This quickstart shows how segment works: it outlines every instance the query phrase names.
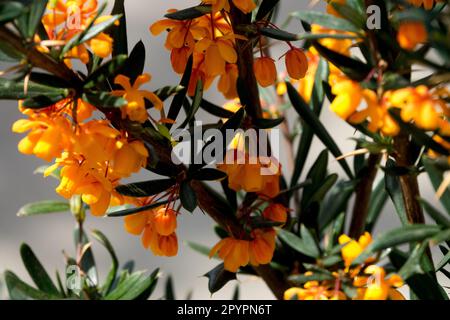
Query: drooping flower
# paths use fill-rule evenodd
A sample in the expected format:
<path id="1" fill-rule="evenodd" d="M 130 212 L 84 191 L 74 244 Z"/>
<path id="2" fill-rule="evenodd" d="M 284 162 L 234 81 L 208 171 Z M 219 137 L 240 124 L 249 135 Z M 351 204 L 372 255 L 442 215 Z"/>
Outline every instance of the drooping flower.
<path id="1" fill-rule="evenodd" d="M 241 267 L 246 266 L 249 262 L 249 241 L 236 239 L 231 237 L 227 237 L 219 242 L 211 249 L 210 254 L 210 258 L 218 253 L 219 257 L 224 261 L 224 266 L 225 270 L 232 272 L 236 272 Z"/>
<path id="2" fill-rule="evenodd" d="M 304 78 L 308 70 L 308 61 L 306 56 L 303 50 L 297 48 L 293 48 L 287 52 L 285 58 L 286 66 L 288 74 L 292 79 L 298 80 Z"/>
<path id="3" fill-rule="evenodd" d="M 255 266 L 267 264 L 271 262 L 272 260 L 275 249 L 276 232 L 272 229 L 263 230 L 261 229 L 256 229 L 251 234 L 253 239 L 249 243 L 249 261 L 251 265 Z"/>
<path id="4" fill-rule="evenodd" d="M 265 219 L 277 222 L 284 223 L 287 221 L 288 211 L 288 209 L 282 205 L 278 203 L 275 203 L 271 204 L 265 208 L 262 214 Z"/>
<path id="5" fill-rule="evenodd" d="M 133 173 L 137 173 L 141 168 L 146 166 L 149 154 L 142 141 L 136 140 L 131 142 L 123 141 L 119 142 L 119 150 L 115 153 L 113 163 L 112 169 L 116 175 L 123 177 L 128 177 Z"/>
<path id="6" fill-rule="evenodd" d="M 274 60 L 269 57 L 261 57 L 254 60 L 254 72 L 259 85 L 263 87 L 267 87 L 275 84 L 277 80 L 277 72 Z"/>
<path id="7" fill-rule="evenodd" d="M 410 21 L 401 23 L 397 35 L 397 40 L 399 44 L 403 49 L 407 50 L 411 50 L 415 49 L 417 45 L 421 44 L 426 42 L 428 37 L 427 31 L 425 27 L 422 22 L 414 21 Z"/>
<path id="8" fill-rule="evenodd" d="M 247 153 L 234 149 L 227 152 L 225 163 L 218 165 L 218 169 L 223 171 L 228 174 L 229 186 L 233 190 L 238 191 L 243 189 L 247 192 L 255 192 L 266 197 L 272 198 L 278 195 L 279 191 L 279 178 L 281 174 L 281 166 L 275 157 L 259 157 L 251 156 Z"/>
<path id="9" fill-rule="evenodd" d="M 169 208 L 162 207 L 148 210 L 124 217 L 124 224 L 126 231 L 134 235 L 141 235 L 141 242 L 144 248 L 149 249 L 157 256 L 165 256 L 169 257 L 174 256 L 178 253 L 178 242 L 176 232 L 176 212 Z M 149 198 L 139 198 L 134 200 L 133 202 L 137 207 L 152 204 L 153 198 Z"/>

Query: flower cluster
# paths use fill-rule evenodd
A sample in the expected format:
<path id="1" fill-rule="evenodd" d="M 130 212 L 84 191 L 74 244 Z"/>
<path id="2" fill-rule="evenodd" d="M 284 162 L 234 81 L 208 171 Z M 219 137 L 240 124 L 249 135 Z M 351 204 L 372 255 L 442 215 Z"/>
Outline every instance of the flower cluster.
<path id="1" fill-rule="evenodd" d="M 178 251 L 178 242 L 176 233 L 177 223 L 177 217 L 178 213 L 174 210 L 168 207 L 161 207 L 154 209 L 140 212 L 136 214 L 125 217 L 125 227 L 126 231 L 134 235 L 142 235 L 141 241 L 144 248 L 149 248 L 156 256 L 175 256 Z M 147 205 L 153 203 L 153 198 L 140 198 L 133 200 L 138 207 Z"/>
<path id="2" fill-rule="evenodd" d="M 49 1 L 48 8 L 48 13 L 43 16 L 42 22 L 50 40 L 55 40 L 67 42 L 83 32 L 89 27 L 106 21 L 112 18 L 111 16 L 98 16 L 98 6 L 96 0 L 58 0 L 56 1 Z M 78 59 L 85 64 L 89 62 L 89 48 L 97 57 L 106 58 L 112 53 L 113 40 L 106 32 L 102 32 L 97 35 L 85 43 L 79 45 L 72 48 L 65 58 L 70 59 Z M 116 20 L 115 24 L 119 24 Z"/>
<path id="3" fill-rule="evenodd" d="M 217 254 L 224 262 L 224 268 L 231 272 L 236 272 L 240 267 L 244 267 L 248 265 L 257 266 L 271 263 L 275 249 L 276 231 L 272 228 L 257 228 L 252 230 L 246 238 L 240 239 L 233 237 L 224 238 L 213 247 L 210 252 L 210 257 Z M 282 205 L 275 203 L 271 203 L 263 211 L 262 216 L 267 220 L 277 222 L 284 224 L 287 219 L 287 209 Z"/>
<path id="4" fill-rule="evenodd" d="M 339 242 L 342 246 L 341 253 L 345 269 L 330 270 L 331 280 L 318 281 L 316 280 L 307 281 L 302 287 L 294 287 L 287 290 L 284 295 L 284 299 L 289 300 L 346 300 L 350 299 L 357 300 L 404 300 L 404 296 L 396 289 L 404 285 L 403 281 L 399 275 L 395 274 L 391 274 L 387 275 L 385 269 L 375 264 L 378 261 L 372 257 L 368 258 L 362 265 L 352 266 L 355 260 L 371 242 L 372 238 L 370 234 L 366 232 L 357 240 L 352 239 L 345 235 L 339 236 Z M 310 271 L 305 273 L 305 277 L 314 277 L 314 273 Z M 350 287 L 353 290 L 344 290 L 344 286 Z M 354 294 L 350 295 L 348 294 L 354 290 Z"/>
<path id="5" fill-rule="evenodd" d="M 228 99 L 237 98 L 237 80 L 239 75 L 237 64 L 238 57 L 236 49 L 236 39 L 247 40 L 244 36 L 235 33 L 232 27 L 229 13 L 230 9 L 228 0 L 210 0 L 203 3 L 212 5 L 210 13 L 191 20 L 182 20 L 164 19 L 153 24 L 150 28 L 150 32 L 154 35 L 158 35 L 167 30 L 166 48 L 171 51 L 171 63 L 175 72 L 182 74 L 185 71 L 190 55 L 193 59 L 193 69 L 189 87 L 189 95 L 193 96 L 198 80 L 202 81 L 204 89 L 208 89 L 212 84 L 215 78 L 219 77 L 218 90 Z M 261 86 L 265 87 L 275 84 L 277 79 L 277 73 L 274 60 L 264 54 L 261 46 L 261 57 L 256 59 L 254 63 L 254 70 L 256 78 Z M 285 54 L 286 66 L 289 76 L 297 80 L 303 78 L 308 68 L 307 60 L 304 52 L 288 43 L 291 49 Z M 234 5 L 244 13 L 248 13 L 257 8 L 253 0 L 233 0 Z M 168 13 L 177 12 L 172 10 Z"/>

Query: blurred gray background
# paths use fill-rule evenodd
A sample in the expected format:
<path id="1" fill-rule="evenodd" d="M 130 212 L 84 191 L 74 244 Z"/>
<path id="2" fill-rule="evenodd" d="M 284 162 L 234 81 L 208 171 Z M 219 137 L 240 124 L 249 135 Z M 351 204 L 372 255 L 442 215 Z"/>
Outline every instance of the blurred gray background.
<path id="1" fill-rule="evenodd" d="M 34 169 L 44 163 L 36 158 L 19 154 L 16 144 L 23 136 L 11 133 L 11 124 L 21 117 L 15 102 L 0 101 L 0 272 L 10 268 L 25 280 L 29 280 L 20 258 L 19 247 L 22 242 L 29 243 L 46 268 L 52 273 L 57 269 L 63 274 L 64 266 L 62 250 L 73 253 L 72 229 L 75 224 L 70 214 L 56 214 L 44 216 L 24 218 L 17 217 L 16 213 L 22 205 L 35 201 L 58 198 L 54 191 L 57 181 L 33 174 Z M 192 241 L 211 246 L 216 243 L 217 239 L 212 229 L 214 225 L 211 219 L 200 212 L 196 212 L 192 215 L 183 213 L 179 220 L 178 235 L 180 243 L 179 255 L 174 258 L 162 258 L 153 256 L 151 252 L 142 248 L 139 237 L 128 234 L 124 231 L 122 218 L 96 218 L 89 215 L 86 224 L 86 230 L 99 229 L 110 238 L 122 263 L 131 260 L 135 261 L 137 269 L 151 271 L 157 267 L 161 268 L 163 277 L 152 297 L 157 299 L 163 295 L 163 283 L 169 274 L 173 276 L 177 298 L 183 298 L 191 291 L 194 299 L 230 299 L 236 286 L 239 282 L 242 299 L 269 299 L 273 297 L 263 282 L 251 277 L 238 277 L 240 281 L 227 284 L 223 290 L 211 296 L 207 289 L 207 279 L 201 276 L 214 267 L 218 263 L 195 252 L 184 244 L 183 241 Z M 161 18 L 168 8 L 182 8 L 198 3 L 198 1 L 174 0 L 126 0 L 127 20 L 129 31 L 129 43 L 130 49 L 137 41 L 142 40 L 146 46 L 147 52 L 146 72 L 153 74 L 153 79 L 148 88 L 155 89 L 163 86 L 177 84 L 180 78 L 170 68 L 169 54 L 164 47 L 165 35 L 153 38 L 148 31 L 150 24 Z M 354 133 L 347 124 L 325 108 L 322 118 L 344 153 L 354 150 L 354 142 L 349 139 Z M 103 248 L 94 242 L 93 247 L 95 256 L 100 269 L 100 278 L 104 279 L 109 268 L 109 257 Z M 283 0 L 281 7 L 280 17 L 287 17 L 290 12 L 305 9 L 309 1 Z M 377 230 L 392 228 L 400 224 L 394 212 L 392 206 L 388 205 L 385 209 L 381 223 Z M 438 206 L 427 177 L 422 176 L 420 182 L 422 191 L 425 196 Z M 316 139 L 308 161 L 310 166 L 324 146 Z M 208 93 L 208 98 L 219 104 L 225 101 L 221 96 Z M 273 49 L 274 57 L 281 56 L 286 48 L 277 46 Z M 331 160 L 331 170 L 339 173 L 344 177 L 336 161 Z M 301 32 L 299 22 L 293 22 L 290 27 L 291 32 Z M 282 162 L 286 165 L 285 153 L 282 148 Z M 138 176 L 133 179 L 138 182 L 144 176 Z M 317 5 L 316 10 L 324 9 Z"/>

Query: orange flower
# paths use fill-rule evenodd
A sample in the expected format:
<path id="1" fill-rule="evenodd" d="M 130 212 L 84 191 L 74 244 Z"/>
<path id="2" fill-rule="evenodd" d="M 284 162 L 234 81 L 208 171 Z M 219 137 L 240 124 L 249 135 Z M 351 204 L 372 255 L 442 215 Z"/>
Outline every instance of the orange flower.
<path id="1" fill-rule="evenodd" d="M 297 48 L 293 48 L 286 53 L 285 59 L 287 71 L 290 77 L 297 80 L 304 78 L 308 69 L 308 64 L 307 57 L 303 51 Z"/>
<path id="2" fill-rule="evenodd" d="M 272 198 L 276 197 L 279 192 L 279 178 L 281 174 L 281 166 L 277 160 L 273 157 L 268 158 L 260 157 L 251 157 L 246 153 L 234 149 L 228 151 L 226 157 L 226 163 L 218 165 L 218 169 L 227 173 L 229 182 L 229 187 L 235 191 L 244 190 L 247 192 L 255 192 L 267 197 Z"/>
<path id="3" fill-rule="evenodd" d="M 71 148 L 72 144 L 72 130 L 70 121 L 66 118 L 61 116 L 52 117 L 45 113 L 34 113 L 27 119 L 21 119 L 15 122 L 12 127 L 12 131 L 16 133 L 22 133 L 29 131 L 28 135 L 19 142 L 18 149 L 21 153 L 29 155 L 33 154 L 39 158 L 50 161 L 60 156 L 64 150 Z"/>
<path id="4" fill-rule="evenodd" d="M 249 262 L 249 241 L 241 240 L 230 237 L 223 239 L 212 248 L 209 255 L 211 259 L 217 252 L 222 261 L 224 259 L 224 268 L 231 272 L 236 272 L 241 267 L 246 266 Z"/>
<path id="5" fill-rule="evenodd" d="M 330 74 L 330 83 L 332 87 L 332 93 L 336 95 L 335 99 L 333 101 L 330 106 L 330 109 L 343 119 L 346 120 L 355 112 L 362 101 L 363 96 L 362 93 L 363 90 L 358 83 L 347 78 L 343 75 L 338 75 Z"/>
<path id="6" fill-rule="evenodd" d="M 401 117 L 403 121 L 408 122 L 414 121 L 417 126 L 425 130 L 433 131 L 440 128 L 444 128 L 442 120 L 450 113 L 447 104 L 438 96 L 434 96 L 432 92 L 425 86 L 422 85 L 415 88 L 411 87 L 388 92 L 386 94 L 386 99 L 391 106 L 401 108 Z"/>
<path id="7" fill-rule="evenodd" d="M 154 217 L 155 230 L 161 235 L 164 236 L 168 236 L 172 234 L 176 229 L 177 225 L 177 218 L 176 220 L 177 213 L 172 209 L 160 208 L 156 213 Z"/>
<path id="8" fill-rule="evenodd" d="M 397 36 L 397 40 L 402 48 L 406 50 L 413 50 L 418 44 L 425 43 L 428 37 L 426 29 L 422 22 L 413 21 L 409 22 L 405 22 L 401 23 L 398 32 Z"/>
<path id="9" fill-rule="evenodd" d="M 157 256 L 165 256 L 169 257 L 174 256 L 178 253 L 178 243 L 177 236 L 175 232 L 176 226 L 176 212 L 171 209 L 159 207 L 155 209 L 143 211 L 136 214 L 124 217 L 124 224 L 126 231 L 134 235 L 141 235 L 141 241 L 144 248 L 149 249 Z M 150 196 L 150 198 L 143 198 L 135 199 L 134 202 L 137 206 L 143 206 L 151 204 L 153 200 Z"/>
<path id="10" fill-rule="evenodd" d="M 249 259 L 251 265 L 255 266 L 267 264 L 271 262 L 272 260 L 275 249 L 276 232 L 272 229 L 265 230 L 257 229 L 252 232 L 253 241 L 252 239 L 249 243 Z"/>
<path id="11" fill-rule="evenodd" d="M 48 4 L 49 13 L 45 14 L 42 19 L 43 24 L 48 34 L 50 39 L 57 40 L 69 40 L 85 30 L 92 22 L 96 18 L 93 23 L 95 25 L 111 19 L 113 16 L 102 16 L 97 18 L 97 0 L 68 0 L 66 1 L 58 0 Z M 78 58 L 85 64 L 89 62 L 89 55 L 87 49 L 88 46 L 98 57 L 105 58 L 111 55 L 113 39 L 103 31 L 85 43 L 75 47 L 67 54 L 72 58 Z M 118 25 L 118 21 L 115 21 L 115 25 Z"/>
<path id="12" fill-rule="evenodd" d="M 259 84 L 263 87 L 267 87 L 275 84 L 277 80 L 277 72 L 274 60 L 268 57 L 261 57 L 254 60 L 254 72 L 257 80 Z"/>
<path id="13" fill-rule="evenodd" d="M 350 238 L 346 235 L 341 235 L 338 240 L 339 240 L 339 244 L 344 245 L 341 250 L 342 257 L 345 263 L 346 267 L 349 267 L 352 263 L 364 250 L 372 241 L 371 235 L 366 231 L 359 239 L 358 241 L 354 240 Z"/>
<path id="14" fill-rule="evenodd" d="M 129 143 L 126 141 L 118 143 L 120 145 L 120 149 L 115 153 L 113 162 L 112 169 L 116 175 L 123 177 L 128 177 L 133 173 L 137 173 L 141 168 L 146 166 L 149 154 L 142 141 L 136 140 Z"/>
<path id="15" fill-rule="evenodd" d="M 370 265 L 363 271 L 367 274 L 372 276 L 364 276 L 356 277 L 354 281 L 354 286 L 359 288 L 356 300 L 403 300 L 405 299 L 400 292 L 395 289 L 404 285 L 403 280 L 399 275 L 393 274 L 387 279 L 385 270 L 381 267 L 374 265 Z"/>
<path id="16" fill-rule="evenodd" d="M 227 64 L 226 66 L 225 73 L 221 75 L 218 84 L 218 90 L 223 94 L 226 99 L 234 99 L 238 97 L 237 88 L 237 80 L 239 76 L 238 68 L 236 64 Z"/>
<path id="17" fill-rule="evenodd" d="M 204 38 L 196 43 L 195 49 L 197 52 L 205 54 L 205 71 L 208 76 L 214 76 L 221 75 L 225 73 L 225 68 L 227 63 L 233 64 L 237 62 L 237 54 L 233 44 L 234 37 L 233 33 L 228 35 L 220 37 L 216 37 L 215 39 Z"/>
<path id="18" fill-rule="evenodd" d="M 128 102 L 127 106 L 122 107 L 122 116 L 124 119 L 127 115 L 130 120 L 144 123 L 148 118 L 148 114 L 146 109 L 145 100 L 146 99 L 152 103 L 157 110 L 162 110 L 163 106 L 163 102 L 159 99 L 157 95 L 152 92 L 138 89 L 144 84 L 151 81 L 151 74 L 144 74 L 140 76 L 139 75 L 132 86 L 128 77 L 119 74 L 115 79 L 115 83 L 121 86 L 124 90 L 114 90 L 111 94 L 118 96 L 123 96 Z"/>
<path id="19" fill-rule="evenodd" d="M 282 205 L 277 203 L 272 203 L 274 204 L 270 204 L 268 207 L 267 206 L 263 212 L 263 216 L 265 219 L 277 222 L 285 223 L 287 220 L 287 210 L 289 210 Z"/>

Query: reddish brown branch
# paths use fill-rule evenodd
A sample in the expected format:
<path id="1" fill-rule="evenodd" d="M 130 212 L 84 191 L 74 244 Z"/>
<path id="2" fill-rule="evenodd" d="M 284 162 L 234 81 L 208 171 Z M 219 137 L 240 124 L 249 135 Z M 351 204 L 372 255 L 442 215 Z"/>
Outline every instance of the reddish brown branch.
<path id="1" fill-rule="evenodd" d="M 354 204 L 353 213 L 352 219 L 350 227 L 350 236 L 353 238 L 358 238 L 364 231 L 369 208 L 370 201 L 372 193 L 373 184 L 378 170 L 378 165 L 381 159 L 381 154 L 370 154 L 369 156 L 367 165 L 364 169 L 364 171 L 361 175 L 362 177 L 357 186 L 356 191 L 356 196 Z"/>

